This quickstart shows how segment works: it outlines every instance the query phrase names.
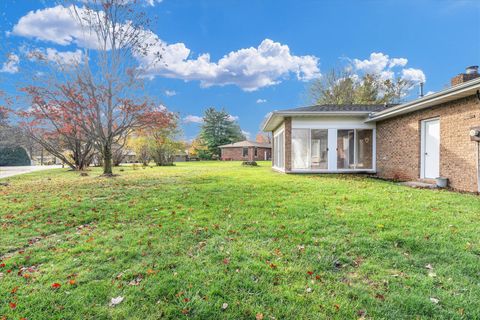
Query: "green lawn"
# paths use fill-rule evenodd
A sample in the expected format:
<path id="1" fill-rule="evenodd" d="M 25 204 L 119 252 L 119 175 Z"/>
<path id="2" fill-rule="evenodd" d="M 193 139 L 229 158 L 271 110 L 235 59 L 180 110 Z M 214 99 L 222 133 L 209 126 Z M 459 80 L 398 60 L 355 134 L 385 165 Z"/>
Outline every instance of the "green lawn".
<path id="1" fill-rule="evenodd" d="M 175 167 L 136 169 L 126 166 L 117 178 L 99 178 L 100 170 L 94 169 L 87 178 L 63 169 L 35 173 L 10 179 L 10 186 L 0 189 L 0 319 L 173 319 L 182 318 L 205 319 L 287 319 L 480 319 L 480 200 L 478 196 L 441 191 L 415 190 L 388 182 L 350 175 L 286 175 L 273 172 L 266 161 L 259 168 L 241 167 L 239 162 L 178 163 Z M 120 296 L 124 298 L 117 306 L 109 306 L 110 299 Z"/>

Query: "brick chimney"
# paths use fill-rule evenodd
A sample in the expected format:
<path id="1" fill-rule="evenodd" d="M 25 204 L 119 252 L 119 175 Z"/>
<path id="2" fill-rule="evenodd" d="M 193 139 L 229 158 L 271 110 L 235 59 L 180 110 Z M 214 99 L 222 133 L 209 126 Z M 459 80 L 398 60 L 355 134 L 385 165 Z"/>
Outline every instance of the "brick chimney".
<path id="1" fill-rule="evenodd" d="M 459 74 L 451 79 L 451 86 L 455 86 L 460 84 L 474 79 L 480 77 L 480 75 L 478 72 L 478 66 L 470 66 L 466 68 L 466 72 L 464 73 Z"/>

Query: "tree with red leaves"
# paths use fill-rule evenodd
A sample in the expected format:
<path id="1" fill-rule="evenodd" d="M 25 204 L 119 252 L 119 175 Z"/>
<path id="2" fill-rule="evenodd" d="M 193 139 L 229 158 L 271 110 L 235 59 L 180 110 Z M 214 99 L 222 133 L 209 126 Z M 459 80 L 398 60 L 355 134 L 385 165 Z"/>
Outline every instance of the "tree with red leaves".
<path id="1" fill-rule="evenodd" d="M 147 55 L 153 64 L 161 60 L 160 48 L 161 44 L 154 34 L 148 30 L 149 19 L 145 13 L 136 10 L 137 1 L 111 0 L 101 0 L 81 1 L 81 6 L 72 0 L 68 6 L 72 17 L 88 36 L 91 48 L 84 50 L 81 61 L 68 61 L 68 65 L 60 66 L 61 61 L 55 61 L 56 67 L 49 81 L 44 81 L 42 85 L 26 86 L 23 90 L 29 98 L 32 106 L 29 111 L 21 112 L 27 132 L 46 148 L 50 152 L 67 163 L 66 158 L 61 156 L 63 148 L 67 148 L 80 160 L 87 160 L 92 147 L 101 155 L 104 175 L 112 175 L 112 146 L 124 146 L 127 137 L 134 131 L 147 128 L 165 128 L 170 124 L 172 115 L 164 106 L 160 107 L 145 95 L 142 83 L 144 68 L 138 66 L 138 57 Z M 48 62 L 48 58 L 38 51 L 33 53 L 35 60 Z M 82 166 L 75 162 L 75 167 Z"/>

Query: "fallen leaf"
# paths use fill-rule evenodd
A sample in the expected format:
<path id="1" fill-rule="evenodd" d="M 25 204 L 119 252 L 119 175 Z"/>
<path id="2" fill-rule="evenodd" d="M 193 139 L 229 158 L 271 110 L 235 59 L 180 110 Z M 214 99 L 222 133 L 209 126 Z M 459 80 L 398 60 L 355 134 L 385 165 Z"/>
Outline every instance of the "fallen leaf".
<path id="1" fill-rule="evenodd" d="M 120 296 L 119 296 L 115 298 L 111 298 L 111 300 L 109 304 L 110 307 L 114 307 L 119 304 L 124 300 L 124 297 Z"/>
<path id="2" fill-rule="evenodd" d="M 11 309 L 15 309 L 17 305 L 16 304 L 16 303 L 11 302 L 10 301 L 9 306 Z"/>
<path id="3" fill-rule="evenodd" d="M 311 293 L 313 291 L 312 288 L 308 287 L 306 290 L 307 293 Z"/>
<path id="4" fill-rule="evenodd" d="M 436 298 L 431 297 L 430 300 L 432 303 L 437 304 L 438 304 L 440 300 Z"/>
<path id="5" fill-rule="evenodd" d="M 228 303 L 223 303 L 222 306 L 222 310 L 226 310 L 228 307 Z"/>
<path id="6" fill-rule="evenodd" d="M 142 280 L 142 278 L 143 277 L 139 276 L 134 279 L 130 281 L 128 285 L 131 286 L 135 286 L 139 285 Z"/>
<path id="7" fill-rule="evenodd" d="M 264 318 L 263 313 L 257 313 L 256 316 L 256 320 L 263 320 Z"/>
<path id="8" fill-rule="evenodd" d="M 18 288 L 18 286 L 15 287 L 11 290 L 11 294 L 15 294 L 17 292 Z"/>
<path id="9" fill-rule="evenodd" d="M 57 289 L 61 287 L 61 284 L 57 283 L 54 283 L 50 286 L 54 289 Z"/>
<path id="10" fill-rule="evenodd" d="M 308 276 L 309 275 L 313 275 L 313 271 L 307 271 Z"/>
<path id="11" fill-rule="evenodd" d="M 70 285 L 75 285 L 76 283 L 77 282 L 73 279 L 70 279 L 69 282 Z"/>
<path id="12" fill-rule="evenodd" d="M 433 266 L 431 264 L 427 264 L 425 267 L 426 269 L 433 270 Z"/>
<path id="13" fill-rule="evenodd" d="M 382 301 L 386 299 L 385 298 L 384 295 L 380 294 L 376 294 L 375 297 L 377 299 Z"/>

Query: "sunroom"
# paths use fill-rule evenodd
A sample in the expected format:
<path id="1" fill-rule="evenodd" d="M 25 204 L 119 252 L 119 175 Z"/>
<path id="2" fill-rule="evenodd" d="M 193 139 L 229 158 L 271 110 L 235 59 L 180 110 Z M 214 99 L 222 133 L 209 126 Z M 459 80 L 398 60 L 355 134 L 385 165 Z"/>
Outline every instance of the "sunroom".
<path id="1" fill-rule="evenodd" d="M 375 123 L 364 123 L 370 113 L 385 107 L 381 105 L 366 105 L 330 106 L 317 106 L 272 112 L 263 123 L 263 130 L 272 132 L 273 140 L 273 168 L 278 171 L 293 173 L 306 173 L 321 172 L 334 173 L 361 172 L 373 173 L 376 169 L 376 140 Z"/>

